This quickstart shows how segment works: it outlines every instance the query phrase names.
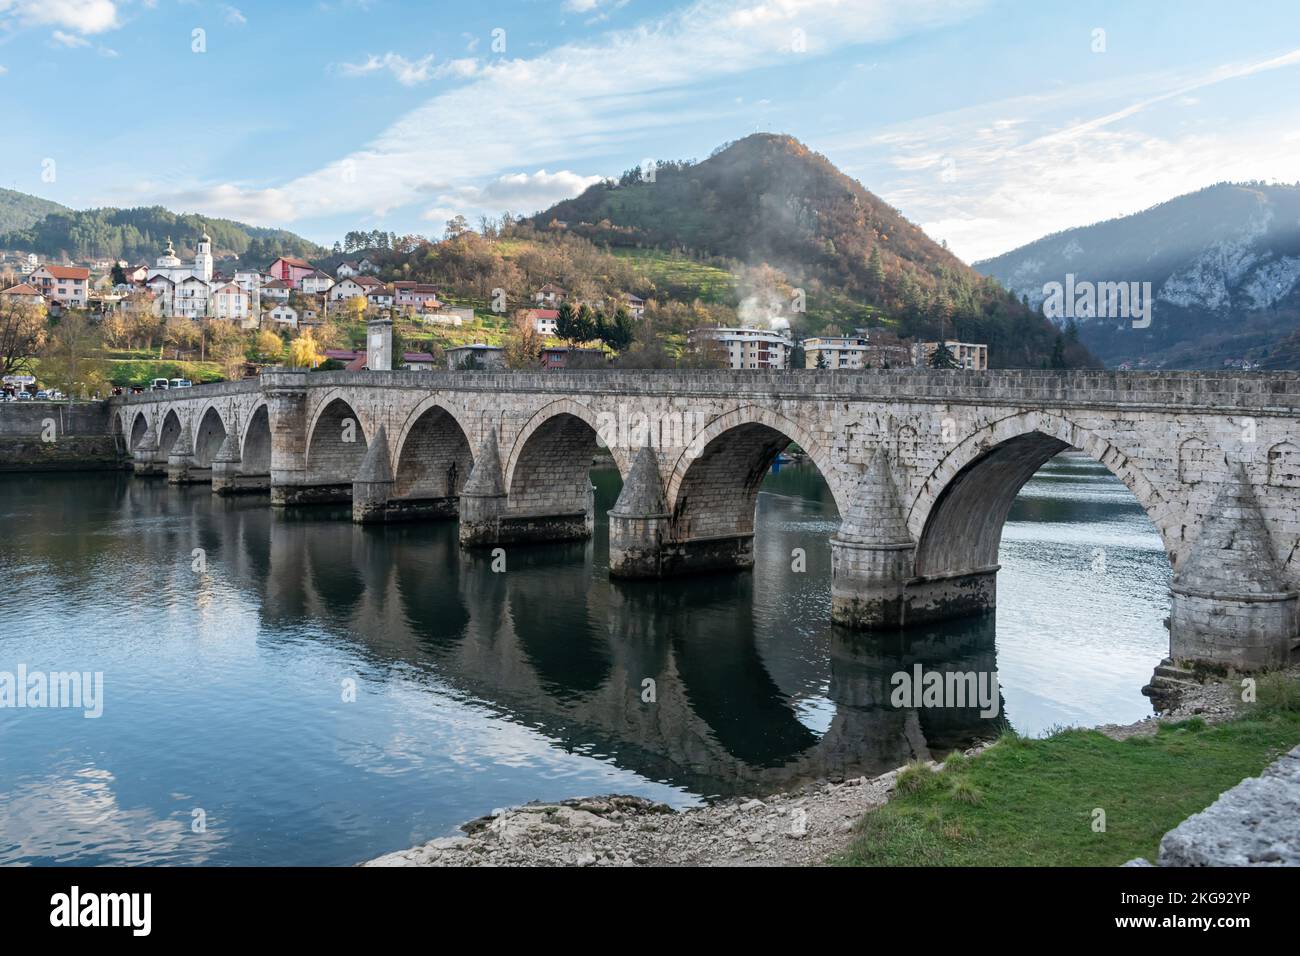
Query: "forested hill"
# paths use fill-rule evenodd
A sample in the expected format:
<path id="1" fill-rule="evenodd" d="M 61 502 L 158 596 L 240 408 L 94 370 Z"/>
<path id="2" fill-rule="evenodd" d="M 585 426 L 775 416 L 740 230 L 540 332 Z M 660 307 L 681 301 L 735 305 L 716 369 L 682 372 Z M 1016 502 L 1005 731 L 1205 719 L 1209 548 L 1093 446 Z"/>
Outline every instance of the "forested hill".
<path id="1" fill-rule="evenodd" d="M 0 235 L 0 247 L 35 252 L 41 256 L 67 258 L 75 261 L 93 258 L 117 258 L 151 263 L 161 252 L 170 236 L 181 255 L 190 254 L 198 237 L 205 228 L 213 241 L 214 252 L 218 257 L 229 254 L 269 261 L 280 254 L 314 257 L 326 251 L 314 243 L 286 230 L 255 227 L 231 220 L 173 213 L 160 206 L 127 209 L 105 208 L 82 210 L 71 210 L 60 207 L 25 227 Z"/>
<path id="2" fill-rule="evenodd" d="M 15 230 L 25 229 L 46 215 L 67 210 L 63 205 L 31 195 L 13 190 L 0 188 L 0 236 Z"/>
<path id="3" fill-rule="evenodd" d="M 882 200 L 795 139 L 786 135 L 755 134 L 719 149 L 706 161 L 661 163 L 652 171 L 631 169 L 617 181 L 605 181 L 531 219 L 536 229 L 572 231 L 604 245 L 686 250 L 733 259 L 748 265 L 767 264 L 781 271 L 794 286 L 804 289 L 810 302 L 843 296 L 865 304 L 900 336 L 935 338 L 941 329 L 964 340 L 989 343 L 992 363 L 999 366 L 1088 365 L 1096 360 L 1074 341 L 1059 342 L 1057 328 L 994 281 L 978 274 Z"/>

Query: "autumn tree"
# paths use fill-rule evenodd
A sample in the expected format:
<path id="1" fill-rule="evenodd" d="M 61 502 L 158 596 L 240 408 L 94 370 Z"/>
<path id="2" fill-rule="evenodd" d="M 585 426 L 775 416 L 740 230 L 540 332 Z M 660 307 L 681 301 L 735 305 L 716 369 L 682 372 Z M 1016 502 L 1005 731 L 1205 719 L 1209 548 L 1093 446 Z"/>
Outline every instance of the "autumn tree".
<path id="1" fill-rule="evenodd" d="M 25 302 L 18 296 L 0 296 L 0 369 L 5 374 L 23 373 L 30 369 L 31 361 L 45 342 L 48 331 L 44 307 L 38 304 Z"/>
<path id="2" fill-rule="evenodd" d="M 312 331 L 308 329 L 300 333 L 290 344 L 290 365 L 294 368 L 315 368 L 323 359 Z"/>
<path id="3" fill-rule="evenodd" d="M 539 365 L 543 343 L 541 335 L 537 332 L 534 323 L 523 314 L 516 318 L 513 331 L 505 341 L 504 357 L 508 368 L 515 369 L 535 369 Z"/>
<path id="4" fill-rule="evenodd" d="M 210 344 L 209 356 L 220 366 L 224 377 L 229 380 L 236 380 L 242 378 L 246 356 L 247 338 L 234 323 L 224 322 L 215 322 L 209 332 Z"/>
<path id="5" fill-rule="evenodd" d="M 253 349 L 257 360 L 264 362 L 278 362 L 283 358 L 284 342 L 280 335 L 269 329 L 264 329 L 257 334 L 254 340 Z"/>
<path id="6" fill-rule="evenodd" d="M 52 326 L 47 340 L 40 354 L 40 377 L 45 384 L 55 386 L 66 394 L 70 402 L 75 395 L 88 396 L 106 390 L 108 381 L 107 364 L 102 357 L 102 335 L 97 325 L 89 320 L 84 312 L 73 310 L 67 312 Z"/>
<path id="7" fill-rule="evenodd" d="M 200 331 L 194 320 L 181 316 L 172 316 L 166 320 L 163 330 L 163 345 L 175 350 L 175 357 L 178 361 L 182 350 L 191 349 L 200 343 Z"/>

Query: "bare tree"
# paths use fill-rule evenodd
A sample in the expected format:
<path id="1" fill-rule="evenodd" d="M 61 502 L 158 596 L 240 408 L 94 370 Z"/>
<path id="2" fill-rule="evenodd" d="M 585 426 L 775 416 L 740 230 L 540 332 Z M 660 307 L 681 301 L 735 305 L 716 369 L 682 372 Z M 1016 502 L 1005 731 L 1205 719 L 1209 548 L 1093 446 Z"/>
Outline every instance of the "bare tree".
<path id="1" fill-rule="evenodd" d="M 44 308 L 36 304 L 25 302 L 16 296 L 0 296 L 0 370 L 5 374 L 21 373 L 30 370 L 32 360 L 46 341 L 48 330 Z"/>

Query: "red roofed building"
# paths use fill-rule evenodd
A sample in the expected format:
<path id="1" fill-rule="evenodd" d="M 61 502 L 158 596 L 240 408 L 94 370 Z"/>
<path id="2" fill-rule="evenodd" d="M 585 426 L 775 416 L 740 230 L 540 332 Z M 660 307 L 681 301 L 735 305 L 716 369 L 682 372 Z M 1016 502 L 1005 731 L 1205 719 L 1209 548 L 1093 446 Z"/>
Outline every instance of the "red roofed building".
<path id="1" fill-rule="evenodd" d="M 302 280 L 316 271 L 314 267 L 304 260 L 296 257 L 279 257 L 267 266 L 265 271 L 275 278 L 285 282 L 294 289 L 300 288 Z"/>
<path id="2" fill-rule="evenodd" d="M 33 272 L 29 278 L 29 283 L 36 288 L 48 299 L 54 300 L 65 306 L 84 307 L 88 301 L 89 278 L 89 270 L 85 268 L 42 265 Z"/>
<path id="3" fill-rule="evenodd" d="M 0 292 L 0 298 L 8 299 L 12 298 L 38 305 L 43 305 L 45 301 L 44 297 L 40 291 L 27 283 L 20 283 Z"/>
<path id="4" fill-rule="evenodd" d="M 559 311 L 555 309 L 527 309 L 525 313 L 525 320 L 530 323 L 538 334 L 545 335 L 556 335 Z"/>

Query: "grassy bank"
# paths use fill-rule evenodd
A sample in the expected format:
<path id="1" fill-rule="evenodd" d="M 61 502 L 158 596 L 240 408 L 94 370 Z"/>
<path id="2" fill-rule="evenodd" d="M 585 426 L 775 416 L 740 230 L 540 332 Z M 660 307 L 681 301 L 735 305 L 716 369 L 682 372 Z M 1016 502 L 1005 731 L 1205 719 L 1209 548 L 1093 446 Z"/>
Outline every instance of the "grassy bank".
<path id="1" fill-rule="evenodd" d="M 154 378 L 187 378 L 197 385 L 225 379 L 220 366 L 213 362 L 178 361 L 169 359 L 109 358 L 107 362 L 109 380 L 115 385 L 150 385 Z"/>
<path id="2" fill-rule="evenodd" d="M 954 755 L 938 773 L 916 764 L 899 775 L 897 792 L 887 805 L 863 817 L 854 842 L 832 863 L 861 866 L 1118 865 L 1139 856 L 1154 860 L 1161 837 L 1188 816 L 1205 808 L 1227 789 L 1260 772 L 1279 755 L 1300 743 L 1300 683 L 1275 677 L 1260 681 L 1259 703 L 1248 707 L 1235 720 L 1211 726 L 1199 718 L 1162 726 L 1156 734 L 1117 741 L 1093 730 L 1067 730 L 1040 740 L 1007 736 L 973 759 Z M 1105 811 L 1105 832 L 1093 832 L 1094 810 Z"/>

